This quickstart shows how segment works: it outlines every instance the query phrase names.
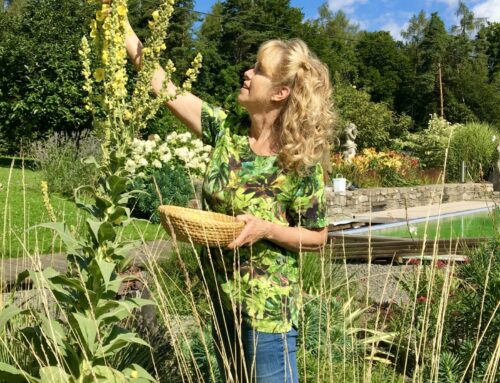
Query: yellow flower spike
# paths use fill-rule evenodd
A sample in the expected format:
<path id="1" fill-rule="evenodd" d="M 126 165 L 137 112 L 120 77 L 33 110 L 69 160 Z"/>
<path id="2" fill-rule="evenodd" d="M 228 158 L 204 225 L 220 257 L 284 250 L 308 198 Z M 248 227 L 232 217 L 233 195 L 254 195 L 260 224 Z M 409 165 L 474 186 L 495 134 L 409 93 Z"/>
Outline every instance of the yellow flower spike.
<path id="1" fill-rule="evenodd" d="M 46 208 L 49 218 L 52 222 L 56 222 L 57 220 L 52 205 L 51 206 L 48 190 L 48 185 L 47 181 L 41 181 L 40 183 L 40 187 L 42 194 L 44 207 Z"/>
<path id="2" fill-rule="evenodd" d="M 158 10 L 155 10 L 152 14 L 152 16 L 155 22 L 156 21 L 159 19 L 160 15 Z"/>
<path id="3" fill-rule="evenodd" d="M 105 76 L 105 72 L 103 68 L 97 68 L 94 72 L 94 74 L 93 74 L 96 81 L 99 82 L 103 81 Z"/>

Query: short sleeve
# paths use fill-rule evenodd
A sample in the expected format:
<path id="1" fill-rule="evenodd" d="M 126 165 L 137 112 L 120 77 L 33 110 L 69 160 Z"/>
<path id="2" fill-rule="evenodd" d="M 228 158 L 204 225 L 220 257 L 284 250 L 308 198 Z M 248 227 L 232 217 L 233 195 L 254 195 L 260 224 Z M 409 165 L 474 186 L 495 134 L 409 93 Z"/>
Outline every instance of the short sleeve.
<path id="1" fill-rule="evenodd" d="M 301 177 L 297 177 L 297 182 L 293 199 L 287 210 L 287 217 L 291 226 L 299 226 L 309 228 L 325 228 L 328 224 L 326 214 L 326 201 L 325 197 L 323 171 L 322 167 L 318 164 L 308 175 Z"/>
<path id="2" fill-rule="evenodd" d="M 202 106 L 201 116 L 202 132 L 202 140 L 204 144 L 208 144 L 214 147 L 217 140 L 223 129 L 224 123 L 227 117 L 227 114 L 221 108 L 213 106 L 203 101 Z"/>

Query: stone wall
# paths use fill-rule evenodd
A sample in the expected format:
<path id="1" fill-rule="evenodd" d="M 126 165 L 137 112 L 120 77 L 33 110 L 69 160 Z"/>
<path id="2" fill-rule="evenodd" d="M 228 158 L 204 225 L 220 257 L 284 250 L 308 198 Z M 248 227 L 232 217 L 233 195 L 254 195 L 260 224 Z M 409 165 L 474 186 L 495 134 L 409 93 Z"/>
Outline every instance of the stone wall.
<path id="1" fill-rule="evenodd" d="M 430 185 L 407 187 L 379 188 L 358 189 L 353 191 L 348 191 L 340 193 L 334 193 L 331 187 L 326 187 L 326 195 L 329 217 L 350 217 L 354 214 L 364 213 L 368 212 L 419 206 L 439 203 L 442 197 L 442 202 L 454 202 L 474 200 L 489 199 L 493 197 L 493 185 L 490 183 L 466 183 L 462 184 Z"/>

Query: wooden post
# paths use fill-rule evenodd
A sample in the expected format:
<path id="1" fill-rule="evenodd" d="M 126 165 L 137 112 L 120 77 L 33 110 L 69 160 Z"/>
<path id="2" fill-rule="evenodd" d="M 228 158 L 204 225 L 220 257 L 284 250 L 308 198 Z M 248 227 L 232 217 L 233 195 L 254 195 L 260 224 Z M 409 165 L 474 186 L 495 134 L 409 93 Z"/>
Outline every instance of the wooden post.
<path id="1" fill-rule="evenodd" d="M 441 118 L 444 118 L 444 104 L 443 95 L 442 76 L 441 64 L 439 61 L 438 66 L 439 85 L 440 93 L 440 114 Z"/>

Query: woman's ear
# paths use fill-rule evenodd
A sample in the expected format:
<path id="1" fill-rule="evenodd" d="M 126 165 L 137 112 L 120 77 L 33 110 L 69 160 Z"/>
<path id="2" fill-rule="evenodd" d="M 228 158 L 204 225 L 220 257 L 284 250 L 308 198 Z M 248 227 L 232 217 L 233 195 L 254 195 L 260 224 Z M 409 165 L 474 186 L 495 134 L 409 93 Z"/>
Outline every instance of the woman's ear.
<path id="1" fill-rule="evenodd" d="M 289 96 L 291 91 L 290 87 L 286 86 L 279 86 L 275 91 L 271 97 L 271 100 L 275 102 L 279 102 L 284 100 Z"/>

